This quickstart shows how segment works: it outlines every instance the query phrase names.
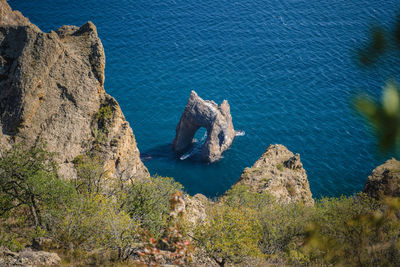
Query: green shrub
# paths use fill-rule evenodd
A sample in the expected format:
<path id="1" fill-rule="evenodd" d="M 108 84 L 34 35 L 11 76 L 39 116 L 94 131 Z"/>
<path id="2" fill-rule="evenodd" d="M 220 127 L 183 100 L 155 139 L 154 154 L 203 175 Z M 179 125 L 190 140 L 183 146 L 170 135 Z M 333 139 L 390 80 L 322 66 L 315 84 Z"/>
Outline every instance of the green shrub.
<path id="1" fill-rule="evenodd" d="M 234 207 L 221 203 L 209 206 L 207 219 L 205 223 L 198 225 L 195 231 L 195 236 L 196 244 L 204 249 L 208 255 L 218 263 L 221 267 L 228 263 L 241 263 L 250 257 L 263 257 L 258 245 L 261 235 L 261 227 L 253 210 L 246 208 Z"/>
<path id="2" fill-rule="evenodd" d="M 99 110 L 95 117 L 96 117 L 96 119 L 103 122 L 111 120 L 113 115 L 113 111 L 111 106 L 109 105 L 103 105 Z"/>
<path id="3" fill-rule="evenodd" d="M 95 139 L 95 143 L 98 145 L 106 143 L 108 140 L 107 136 L 109 132 L 108 129 L 111 123 L 111 121 L 113 117 L 113 109 L 111 105 L 109 104 L 105 104 L 100 107 L 100 108 L 98 112 L 96 113 L 95 118 L 97 121 L 97 125 L 93 125 L 92 127 L 93 133 Z"/>
<path id="4" fill-rule="evenodd" d="M 351 266 L 355 265 L 360 266 L 390 266 L 395 262 L 400 261 L 400 242 L 399 244 L 400 229 L 399 214 L 400 202 L 397 198 L 386 203 L 380 203 L 373 200 L 364 195 L 359 195 L 355 197 L 327 198 L 321 200 L 316 203 L 316 212 L 313 222 L 308 227 L 306 243 L 304 250 L 314 259 L 327 264 Z"/>
<path id="5" fill-rule="evenodd" d="M 57 168 L 56 164 L 52 159 L 53 155 L 45 150 L 43 145 L 31 148 L 25 148 L 21 145 L 15 145 L 11 150 L 4 151 L 0 159 L 0 215 L 4 215 L 11 210 L 21 207 L 27 207 L 30 211 L 30 218 L 34 223 L 36 227 L 42 225 L 42 214 L 43 210 L 56 209 L 65 203 L 69 201 L 70 197 L 74 190 L 69 184 L 59 179 L 57 175 Z"/>
<path id="6" fill-rule="evenodd" d="M 124 211 L 120 209 L 120 205 L 115 201 L 100 194 L 87 194 L 82 196 L 75 200 L 74 204 L 67 209 L 52 230 L 52 237 L 58 240 L 64 248 L 70 248 L 72 244 L 74 249 L 82 249 L 89 251 L 100 248 L 107 249 L 111 249 L 120 251 L 126 247 L 134 244 L 137 239 L 138 226 Z"/>
<path id="7" fill-rule="evenodd" d="M 231 187 L 219 200 L 223 202 L 232 207 L 245 207 L 253 209 L 257 211 L 262 210 L 265 206 L 270 205 L 275 202 L 273 196 L 265 192 L 263 193 L 253 192 L 248 185 L 237 184 Z"/>
<path id="8" fill-rule="evenodd" d="M 307 224 L 312 220 L 313 212 L 313 208 L 305 206 L 302 204 L 292 203 L 288 204 L 274 203 L 259 210 L 260 222 L 262 229 L 262 235 L 259 242 L 261 251 L 271 259 L 284 259 L 287 263 L 302 264 L 308 261 L 299 249 L 299 248 L 304 238 Z"/>
<path id="9" fill-rule="evenodd" d="M 104 171 L 103 164 L 99 157 L 91 155 L 79 155 L 73 160 L 74 166 L 77 172 L 78 176 L 74 183 L 76 190 L 80 193 L 88 192 L 89 194 L 94 193 L 100 193 L 104 187 L 107 178 L 108 172 Z"/>
<path id="10" fill-rule="evenodd" d="M 173 178 L 163 177 L 156 177 L 146 178 L 146 179 L 132 183 L 127 191 L 125 203 L 125 209 L 132 218 L 140 223 L 142 227 L 149 230 L 154 237 L 158 237 L 162 229 L 167 225 L 166 221 L 169 215 L 170 209 L 170 199 L 171 195 L 180 190 L 182 190 L 182 185 L 174 181 Z"/>

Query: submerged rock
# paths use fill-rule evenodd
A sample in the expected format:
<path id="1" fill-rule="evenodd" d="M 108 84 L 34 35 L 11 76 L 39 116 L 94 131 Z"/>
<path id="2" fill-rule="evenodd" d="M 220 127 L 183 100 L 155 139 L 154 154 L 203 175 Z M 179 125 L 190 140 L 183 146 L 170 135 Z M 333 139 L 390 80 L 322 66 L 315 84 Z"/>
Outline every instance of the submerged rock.
<path id="1" fill-rule="evenodd" d="M 198 96 L 196 92 L 192 91 L 190 97 L 184 111 L 176 128 L 176 135 L 173 144 L 174 150 L 178 153 L 183 153 L 189 148 L 192 143 L 193 138 L 195 134 L 200 127 L 206 128 L 207 132 L 207 138 L 202 147 L 201 152 L 201 158 L 206 161 L 210 162 L 214 162 L 220 159 L 222 153 L 229 148 L 232 143 L 235 136 L 235 131 L 233 127 L 232 118 L 230 112 L 230 107 L 227 101 L 225 99 L 219 107 L 214 101 L 204 100 Z"/>
<path id="2" fill-rule="evenodd" d="M 55 152 L 55 159 L 59 164 L 59 174 L 67 178 L 76 177 L 73 161 L 78 155 L 87 154 L 95 155 L 100 158 L 111 175 L 124 179 L 148 176 L 148 171 L 139 158 L 139 153 L 133 133 L 116 100 L 104 91 L 104 82 L 105 54 L 95 26 L 90 21 L 81 27 L 71 26 L 63 26 L 55 32 L 45 33 L 31 23 L 18 12 L 13 12 L 5 0 L 0 0 L 0 145 L 0 152 L 18 141 L 30 146 L 42 142 L 46 143 L 48 151 Z"/>
<path id="3" fill-rule="evenodd" d="M 400 162 L 393 158 L 388 160 L 383 164 L 375 168 L 370 175 L 367 180 L 364 188 L 364 192 L 370 196 L 377 199 L 381 199 L 385 197 L 400 197 Z"/>
<path id="4" fill-rule="evenodd" d="M 260 158 L 251 168 L 246 168 L 243 172 L 240 178 L 236 184 L 248 185 L 254 192 L 268 192 L 279 200 L 285 203 L 296 202 L 302 202 L 309 206 L 314 204 L 306 173 L 300 160 L 300 154 L 295 155 L 282 145 L 270 145 Z"/>

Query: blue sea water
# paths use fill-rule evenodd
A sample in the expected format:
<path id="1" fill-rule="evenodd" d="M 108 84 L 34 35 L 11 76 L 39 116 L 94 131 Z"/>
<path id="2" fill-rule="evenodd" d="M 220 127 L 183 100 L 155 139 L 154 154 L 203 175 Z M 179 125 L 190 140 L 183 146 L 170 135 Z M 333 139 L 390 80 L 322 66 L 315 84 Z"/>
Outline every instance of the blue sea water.
<path id="1" fill-rule="evenodd" d="M 127 119 L 131 124 L 146 165 L 152 174 L 175 177 L 192 194 L 200 192 L 209 196 L 219 195 L 229 188 L 239 177 L 244 168 L 253 164 L 270 144 L 282 143 L 295 153 L 300 153 L 314 197 L 348 195 L 361 191 L 368 175 L 375 166 L 382 163 L 388 156 L 377 154 L 376 142 L 370 130 L 352 108 L 351 99 L 358 92 L 367 92 L 378 97 L 386 79 L 397 77 L 400 72 L 399 55 L 393 55 L 372 69 L 359 68 L 354 58 L 354 50 L 366 41 L 370 25 L 379 23 L 388 28 L 393 25 L 400 6 L 400 1 L 342 0 L 268 0 L 118 0 L 9 0 L 9 4 L 22 12 L 44 31 L 54 30 L 64 24 L 81 25 L 90 20 L 95 23 L 106 51 L 106 90 L 118 100 Z M 172 153 L 171 146 L 176 126 L 192 89 L 202 97 L 221 103 L 224 98 L 230 102 L 234 128 L 245 131 L 245 135 L 236 138 L 231 148 L 224 153 L 224 158 L 215 164 L 205 164 L 190 158 L 181 160 Z M 201 140 L 203 132 L 196 137 Z"/>

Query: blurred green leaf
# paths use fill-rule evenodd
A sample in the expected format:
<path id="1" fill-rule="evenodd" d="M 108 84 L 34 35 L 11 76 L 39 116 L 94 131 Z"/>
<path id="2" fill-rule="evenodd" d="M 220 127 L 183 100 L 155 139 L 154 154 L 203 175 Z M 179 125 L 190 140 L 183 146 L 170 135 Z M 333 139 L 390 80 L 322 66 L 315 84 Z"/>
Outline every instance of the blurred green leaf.
<path id="1" fill-rule="evenodd" d="M 392 81 L 386 84 L 383 90 L 382 99 L 381 103 L 377 102 L 367 95 L 360 95 L 354 100 L 356 110 L 365 117 L 375 130 L 379 141 L 380 148 L 384 153 L 390 149 L 395 147 L 400 137 L 400 96 L 397 84 Z"/>

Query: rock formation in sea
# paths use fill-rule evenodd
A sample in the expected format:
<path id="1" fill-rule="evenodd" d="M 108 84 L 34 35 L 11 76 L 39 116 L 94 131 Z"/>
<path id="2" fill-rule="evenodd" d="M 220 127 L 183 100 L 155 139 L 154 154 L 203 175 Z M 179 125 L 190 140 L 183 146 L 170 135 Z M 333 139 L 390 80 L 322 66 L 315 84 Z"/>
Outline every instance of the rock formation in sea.
<path id="1" fill-rule="evenodd" d="M 300 160 L 300 154 L 294 154 L 282 145 L 270 145 L 259 159 L 255 163 L 251 168 L 245 168 L 241 176 L 236 184 L 248 185 L 254 192 L 267 192 L 274 196 L 277 199 L 285 203 L 296 202 L 302 202 L 309 206 L 314 204 L 306 173 Z"/>
<path id="2" fill-rule="evenodd" d="M 207 138 L 202 147 L 201 152 L 201 158 L 206 161 L 210 162 L 214 162 L 220 159 L 222 153 L 229 148 L 232 143 L 235 136 L 235 131 L 233 127 L 232 118 L 230 112 L 230 107 L 227 101 L 225 99 L 219 107 L 214 101 L 204 100 L 198 96 L 195 91 L 191 91 L 190 97 L 178 124 L 176 128 L 176 135 L 173 144 L 173 148 L 178 154 L 182 154 L 191 146 L 194 135 L 200 127 L 204 127 L 207 131 Z"/>
<path id="3" fill-rule="evenodd" d="M 367 180 L 364 188 L 364 192 L 370 196 L 377 199 L 381 199 L 385 197 L 400 197 L 400 162 L 393 158 L 388 160 L 383 164 L 375 168 L 370 175 Z"/>
<path id="4" fill-rule="evenodd" d="M 77 177 L 73 162 L 78 155 L 91 154 L 101 158 L 110 174 L 124 179 L 148 176 L 148 171 L 141 161 L 133 132 L 125 118 L 116 100 L 105 92 L 104 87 L 105 54 L 95 26 L 89 22 L 80 27 L 72 26 L 62 26 L 58 30 L 45 33 L 18 12 L 13 12 L 5 0 L 0 0 L 0 146 L 4 150 L 15 143 L 22 142 L 27 145 L 34 145 L 41 142 L 46 143 L 48 151 L 55 152 L 55 158 L 59 165 L 59 174 L 67 178 Z"/>

